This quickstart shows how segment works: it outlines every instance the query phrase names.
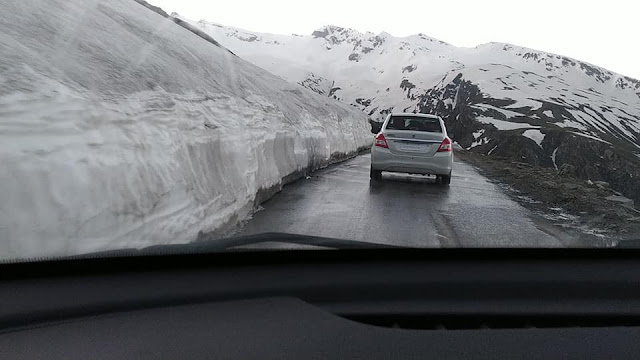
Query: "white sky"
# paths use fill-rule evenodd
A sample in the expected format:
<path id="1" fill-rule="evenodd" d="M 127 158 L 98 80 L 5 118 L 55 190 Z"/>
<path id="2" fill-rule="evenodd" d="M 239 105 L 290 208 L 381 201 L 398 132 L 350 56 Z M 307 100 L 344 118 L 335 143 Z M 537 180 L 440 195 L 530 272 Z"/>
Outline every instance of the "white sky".
<path id="1" fill-rule="evenodd" d="M 286 0 L 146 0 L 170 13 L 174 12 L 193 20 L 205 20 L 253 31 L 280 34 L 310 34 L 314 30 L 329 24 L 377 33 L 385 31 L 395 36 L 405 36 L 420 33 L 460 46 L 472 47 L 487 42 L 505 42 L 569 56 L 595 64 L 626 75 L 640 79 L 640 48 L 637 44 L 639 30 L 640 0 L 526 0 L 411 0 L 407 1 L 325 0 L 320 1 Z"/>

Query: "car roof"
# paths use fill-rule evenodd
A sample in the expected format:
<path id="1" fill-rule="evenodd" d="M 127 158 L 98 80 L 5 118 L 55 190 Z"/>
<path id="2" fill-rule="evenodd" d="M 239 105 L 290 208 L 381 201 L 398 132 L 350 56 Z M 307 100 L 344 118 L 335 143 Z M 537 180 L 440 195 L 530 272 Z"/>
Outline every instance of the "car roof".
<path id="1" fill-rule="evenodd" d="M 409 116 L 420 117 L 436 119 L 440 119 L 440 117 L 436 115 L 419 113 L 406 113 L 402 112 L 400 113 L 391 113 L 391 116 Z"/>

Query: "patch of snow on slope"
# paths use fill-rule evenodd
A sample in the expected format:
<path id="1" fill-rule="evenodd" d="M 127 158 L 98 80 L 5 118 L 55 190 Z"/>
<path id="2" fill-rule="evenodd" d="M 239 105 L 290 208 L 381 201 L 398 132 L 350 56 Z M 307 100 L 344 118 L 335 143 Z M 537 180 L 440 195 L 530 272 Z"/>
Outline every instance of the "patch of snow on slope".
<path id="1" fill-rule="evenodd" d="M 616 127 L 619 131 L 623 132 L 626 137 L 631 140 L 632 143 L 637 143 L 638 140 L 635 135 L 626 128 L 627 127 L 622 126 L 619 116 L 623 116 L 622 113 L 615 114 L 609 111 L 602 111 L 602 116 L 604 116 L 609 123 Z M 640 124 L 633 127 L 634 123 L 629 123 L 633 129 L 640 132 Z"/>
<path id="2" fill-rule="evenodd" d="M 475 147 L 478 146 L 486 144 L 491 140 L 487 138 L 483 138 L 482 136 L 484 133 L 484 128 L 479 131 L 474 133 L 474 140 L 471 145 L 467 148 L 467 150 Z"/>
<path id="3" fill-rule="evenodd" d="M 595 140 L 611 145 L 611 143 L 607 141 L 601 139 L 595 136 L 582 133 L 575 132 L 571 132 L 572 134 Z"/>
<path id="4" fill-rule="evenodd" d="M 554 150 L 551 156 L 552 161 L 555 169 L 558 170 L 558 167 L 556 161 L 556 157 L 559 147 L 555 149 Z"/>
<path id="5" fill-rule="evenodd" d="M 485 129 L 480 129 L 480 130 L 473 133 L 474 140 L 471 145 L 467 148 L 467 150 L 472 148 L 478 146 L 488 143 L 489 140 L 486 138 L 482 138 L 483 134 L 485 133 Z"/>
<path id="6" fill-rule="evenodd" d="M 559 122 L 553 123 L 555 125 L 559 127 L 566 128 L 573 128 L 579 130 L 584 130 L 582 131 L 588 130 L 588 128 L 582 124 L 578 122 L 565 119 L 563 122 Z"/>
<path id="7" fill-rule="evenodd" d="M 543 114 L 548 117 L 553 118 L 553 114 L 551 110 L 546 110 L 542 112 L 544 113 Z"/>
<path id="8" fill-rule="evenodd" d="M 519 123 L 500 120 L 484 116 L 480 116 L 475 119 L 480 122 L 486 124 L 491 124 L 499 130 L 510 130 L 526 128 L 541 128 L 538 126 L 534 126 L 530 124 L 526 123 Z"/>
<path id="9" fill-rule="evenodd" d="M 605 127 L 597 120 L 587 113 L 576 110 L 568 110 L 581 124 L 584 128 L 580 130 L 587 130 L 589 126 L 594 127 L 600 131 L 605 132 L 607 131 Z M 570 127 L 575 127 L 574 125 Z"/>
<path id="10" fill-rule="evenodd" d="M 525 116 L 521 113 L 520 113 L 513 111 L 496 107 L 491 105 L 485 104 L 476 104 L 472 107 L 482 110 L 493 110 L 502 113 L 508 119 L 516 117 L 520 117 Z"/>
<path id="11" fill-rule="evenodd" d="M 541 144 L 545 136 L 545 134 L 541 133 L 541 131 L 536 129 L 533 129 L 529 130 L 525 130 L 522 135 L 534 141 L 535 141 L 538 146 L 542 147 L 542 145 Z"/>

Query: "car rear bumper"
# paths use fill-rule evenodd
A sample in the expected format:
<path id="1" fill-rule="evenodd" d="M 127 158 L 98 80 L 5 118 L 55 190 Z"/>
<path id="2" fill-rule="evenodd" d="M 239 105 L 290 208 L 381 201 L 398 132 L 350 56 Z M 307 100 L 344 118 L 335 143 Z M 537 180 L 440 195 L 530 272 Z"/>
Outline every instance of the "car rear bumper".
<path id="1" fill-rule="evenodd" d="M 389 149 L 373 146 L 371 153 L 371 168 L 374 170 L 392 172 L 398 172 L 416 174 L 443 175 L 447 175 L 452 172 L 453 157 L 452 152 L 445 152 L 437 153 L 430 157 L 417 157 L 393 154 Z"/>

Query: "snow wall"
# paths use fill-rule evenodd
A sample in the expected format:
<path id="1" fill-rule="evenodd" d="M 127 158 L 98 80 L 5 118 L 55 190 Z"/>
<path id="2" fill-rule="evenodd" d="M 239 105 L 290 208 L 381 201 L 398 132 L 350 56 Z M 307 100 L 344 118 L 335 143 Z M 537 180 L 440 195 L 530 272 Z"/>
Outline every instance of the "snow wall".
<path id="1" fill-rule="evenodd" d="M 252 211 L 260 190 L 277 189 L 287 180 L 328 164 L 333 158 L 351 155 L 372 144 L 366 115 L 345 105 L 313 93 L 250 64 L 130 0 L 87 1 L 83 0 L 24 0 L 6 5 L 0 20 L 0 172 L 0 258 L 48 257 L 123 248 L 194 241 L 200 232 L 216 231 L 234 224 Z"/>

